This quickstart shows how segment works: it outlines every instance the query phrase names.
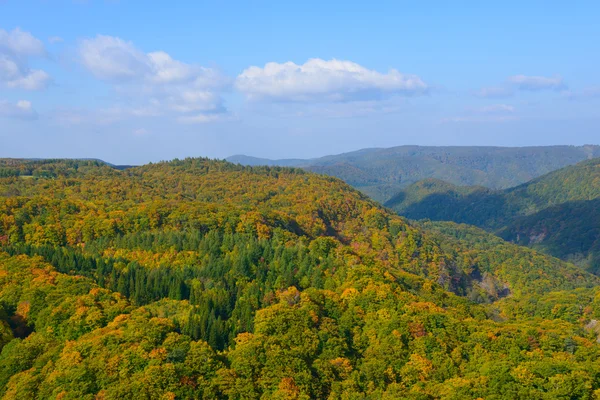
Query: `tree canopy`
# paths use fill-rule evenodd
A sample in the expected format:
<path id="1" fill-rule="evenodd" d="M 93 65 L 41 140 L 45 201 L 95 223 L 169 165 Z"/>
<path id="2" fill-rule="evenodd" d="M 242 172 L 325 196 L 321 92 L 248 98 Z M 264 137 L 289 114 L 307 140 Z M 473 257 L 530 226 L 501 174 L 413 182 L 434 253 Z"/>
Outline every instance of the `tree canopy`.
<path id="1" fill-rule="evenodd" d="M 0 176 L 0 394 L 3 398 L 106 399 L 303 399 L 318 398 L 345 399 L 382 398 L 591 399 L 600 394 L 597 278 L 568 263 L 503 241 L 474 228 L 451 224 L 437 226 L 413 223 L 388 211 L 338 179 L 282 167 L 247 167 L 210 159 L 184 159 L 119 170 L 95 161 L 45 161 L 9 162 L 12 169 L 30 168 L 30 174 Z"/>

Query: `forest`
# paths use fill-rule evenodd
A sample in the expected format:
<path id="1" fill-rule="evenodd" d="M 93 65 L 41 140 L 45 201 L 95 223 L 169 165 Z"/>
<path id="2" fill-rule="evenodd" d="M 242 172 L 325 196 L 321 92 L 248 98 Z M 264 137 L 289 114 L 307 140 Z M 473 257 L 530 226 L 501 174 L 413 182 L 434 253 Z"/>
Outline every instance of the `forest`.
<path id="1" fill-rule="evenodd" d="M 508 241 L 527 246 L 559 258 L 575 263 L 585 269 L 596 274 L 600 273 L 600 158 L 594 158 L 552 172 L 515 187 L 502 190 L 495 190 L 477 186 L 456 186 L 441 180 L 429 179 L 418 182 L 402 190 L 384 204 L 398 213 L 412 219 L 425 219 L 437 221 L 453 221 L 477 226 L 494 233 Z"/>
<path id="2" fill-rule="evenodd" d="M 271 160 L 238 155 L 227 158 L 231 162 L 254 166 L 262 165 L 300 167 L 309 171 L 338 177 L 381 203 L 388 201 L 404 188 L 423 179 L 435 179 L 461 186 L 481 186 L 492 189 L 498 190 L 516 186 L 548 173 L 591 158 L 600 157 L 600 145 L 569 146 L 494 147 L 490 146 L 422 146 L 406 145 L 387 148 L 368 148 L 346 153 L 311 159 L 289 159 Z"/>
<path id="3" fill-rule="evenodd" d="M 505 241 L 479 228 L 449 222 L 411 221 L 383 207 L 339 179 L 289 167 L 249 167 L 211 159 L 192 158 L 119 169 L 96 160 L 0 160 L 0 398 L 7 399 L 595 399 L 600 398 L 600 279 L 575 264 Z"/>

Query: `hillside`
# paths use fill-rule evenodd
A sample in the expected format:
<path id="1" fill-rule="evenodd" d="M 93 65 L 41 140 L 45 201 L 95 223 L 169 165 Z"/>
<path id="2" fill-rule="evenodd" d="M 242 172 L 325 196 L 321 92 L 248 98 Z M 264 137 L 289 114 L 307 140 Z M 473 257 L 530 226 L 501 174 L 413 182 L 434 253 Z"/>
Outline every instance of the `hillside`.
<path id="1" fill-rule="evenodd" d="M 505 239 L 518 244 L 531 247 L 545 253 L 570 261 L 587 268 L 595 274 L 600 274 L 600 197 L 592 200 L 571 201 L 547 208 L 527 216 L 517 218 L 498 231 L 498 235 Z"/>
<path id="2" fill-rule="evenodd" d="M 468 227 L 440 228 L 412 223 L 387 211 L 340 180 L 291 168 L 242 166 L 206 159 L 189 159 L 145 165 L 121 171 L 93 161 L 42 161 L 28 165 L 32 175 L 0 177 L 0 346 L 0 395 L 4 398 L 118 399 L 133 398 L 259 399 L 358 398 L 589 398 L 600 388 L 599 345 L 594 332 L 583 326 L 600 316 L 594 295 L 599 279 L 567 263 L 508 243 Z M 575 313 L 552 314 L 529 307 L 531 295 L 554 305 L 568 304 Z"/>
<path id="3" fill-rule="evenodd" d="M 398 146 L 399 147 L 366 149 L 353 152 L 305 160 L 272 160 L 241 156 L 234 156 L 227 159 L 232 162 L 244 165 L 272 165 L 300 167 L 315 172 L 337 177 L 364 192 L 377 201 L 384 202 L 388 200 L 401 189 L 420 180 L 431 178 L 445 181 L 457 185 L 476 185 L 496 189 L 501 189 L 515 186 L 552 171 L 588 159 L 600 156 L 600 146 L 581 146 L 507 147 L 458 147 Z"/>
<path id="4" fill-rule="evenodd" d="M 99 167 L 109 167 L 111 169 L 123 170 L 134 167 L 129 165 L 114 165 L 98 159 L 20 159 L 0 158 L 0 177 L 32 177 L 45 177 L 49 178 L 59 176 L 71 176 L 89 169 L 95 169 Z M 78 171 L 81 166 L 82 171 Z"/>
<path id="5" fill-rule="evenodd" d="M 478 226 L 493 232 L 508 240 L 524 245 L 528 245 L 558 257 L 574 261 L 596 272 L 600 265 L 598 264 L 600 232 L 600 208 L 598 208 L 600 196 L 600 157 L 558 170 L 516 187 L 500 191 L 474 187 L 458 187 L 444 182 L 434 181 L 423 181 L 410 186 L 399 193 L 387 202 L 386 206 L 409 218 L 453 221 Z"/>

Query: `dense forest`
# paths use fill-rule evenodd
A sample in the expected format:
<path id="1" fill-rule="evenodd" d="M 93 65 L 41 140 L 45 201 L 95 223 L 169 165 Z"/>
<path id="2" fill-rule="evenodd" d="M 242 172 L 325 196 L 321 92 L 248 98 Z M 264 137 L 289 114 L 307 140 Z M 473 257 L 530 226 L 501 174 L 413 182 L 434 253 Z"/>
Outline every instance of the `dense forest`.
<path id="1" fill-rule="evenodd" d="M 600 305 L 599 278 L 567 262 L 504 241 L 477 228 L 450 223 L 412 222 L 392 213 L 338 179 L 287 167 L 249 167 L 208 159 L 184 159 L 119 170 L 95 160 L 0 160 L 0 396 L 5 399 L 408 399 L 592 399 L 600 397 Z"/>
<path id="2" fill-rule="evenodd" d="M 428 219 L 438 221 L 452 221 L 474 225 L 495 233 L 509 241 L 528 246 L 560 258 L 574 262 L 595 273 L 600 273 L 600 157 L 555 171 L 514 188 L 498 191 L 480 187 L 464 187 L 433 179 L 424 180 L 407 187 L 385 204 L 400 214 L 412 219 Z"/>
<path id="3" fill-rule="evenodd" d="M 581 146 L 494 147 L 462 146 L 401 146 L 389 148 L 375 148 L 305 160 L 295 159 L 270 160 L 244 156 L 233 156 L 228 158 L 229 161 L 246 165 L 292 166 L 340 178 L 380 202 L 388 201 L 403 188 L 418 181 L 431 178 L 445 181 L 455 185 L 476 185 L 496 189 L 504 189 L 524 183 L 549 172 L 595 157 L 600 157 L 600 146 L 587 145 Z"/>

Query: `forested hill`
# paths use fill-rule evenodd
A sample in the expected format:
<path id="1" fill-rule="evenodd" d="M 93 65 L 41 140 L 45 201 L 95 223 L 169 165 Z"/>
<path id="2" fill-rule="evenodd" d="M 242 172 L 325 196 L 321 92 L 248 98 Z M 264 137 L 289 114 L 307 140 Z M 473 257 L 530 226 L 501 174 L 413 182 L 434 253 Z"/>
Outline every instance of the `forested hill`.
<path id="1" fill-rule="evenodd" d="M 428 180 L 416 183 L 400 192 L 385 204 L 400 214 L 415 219 L 447 220 L 475 225 L 497 233 L 505 239 L 536 248 L 558 257 L 575 261 L 595 272 L 600 268 L 600 164 L 600 157 L 547 174 L 517 187 L 501 191 L 495 191 L 479 187 L 459 187 L 444 182 Z"/>
<path id="2" fill-rule="evenodd" d="M 51 178 L 59 175 L 64 176 L 71 176 L 89 169 L 96 169 L 100 167 L 108 167 L 111 169 L 123 170 L 134 167 L 129 165 L 114 165 L 98 159 L 22 159 L 0 158 L 0 177 L 44 177 Z M 82 170 L 78 171 L 81 166 Z"/>
<path id="3" fill-rule="evenodd" d="M 245 165 L 272 165 L 300 167 L 315 172 L 338 177 L 382 203 L 388 200 L 401 189 L 420 180 L 430 178 L 442 180 L 457 185 L 478 185 L 494 189 L 501 189 L 515 186 L 547 173 L 584 160 L 600 156 L 600 146 L 587 145 L 583 146 L 500 147 L 479 147 L 475 146 L 461 147 L 401 146 L 389 148 L 365 149 L 353 152 L 305 160 L 292 159 L 272 160 L 243 156 L 231 156 L 228 161 Z"/>
<path id="4" fill-rule="evenodd" d="M 3 398 L 118 399 L 171 399 L 446 398 L 591 398 L 600 387 L 599 347 L 594 321 L 600 318 L 598 279 L 569 264 L 461 226 L 439 227 L 415 224 L 389 212 L 340 180 L 291 168 L 242 166 L 207 159 L 185 159 L 120 170 L 95 161 L 26 161 L 29 175 L 7 174 L 0 178 L 0 393 Z M 23 168 L 13 161 L 0 170 Z"/>

